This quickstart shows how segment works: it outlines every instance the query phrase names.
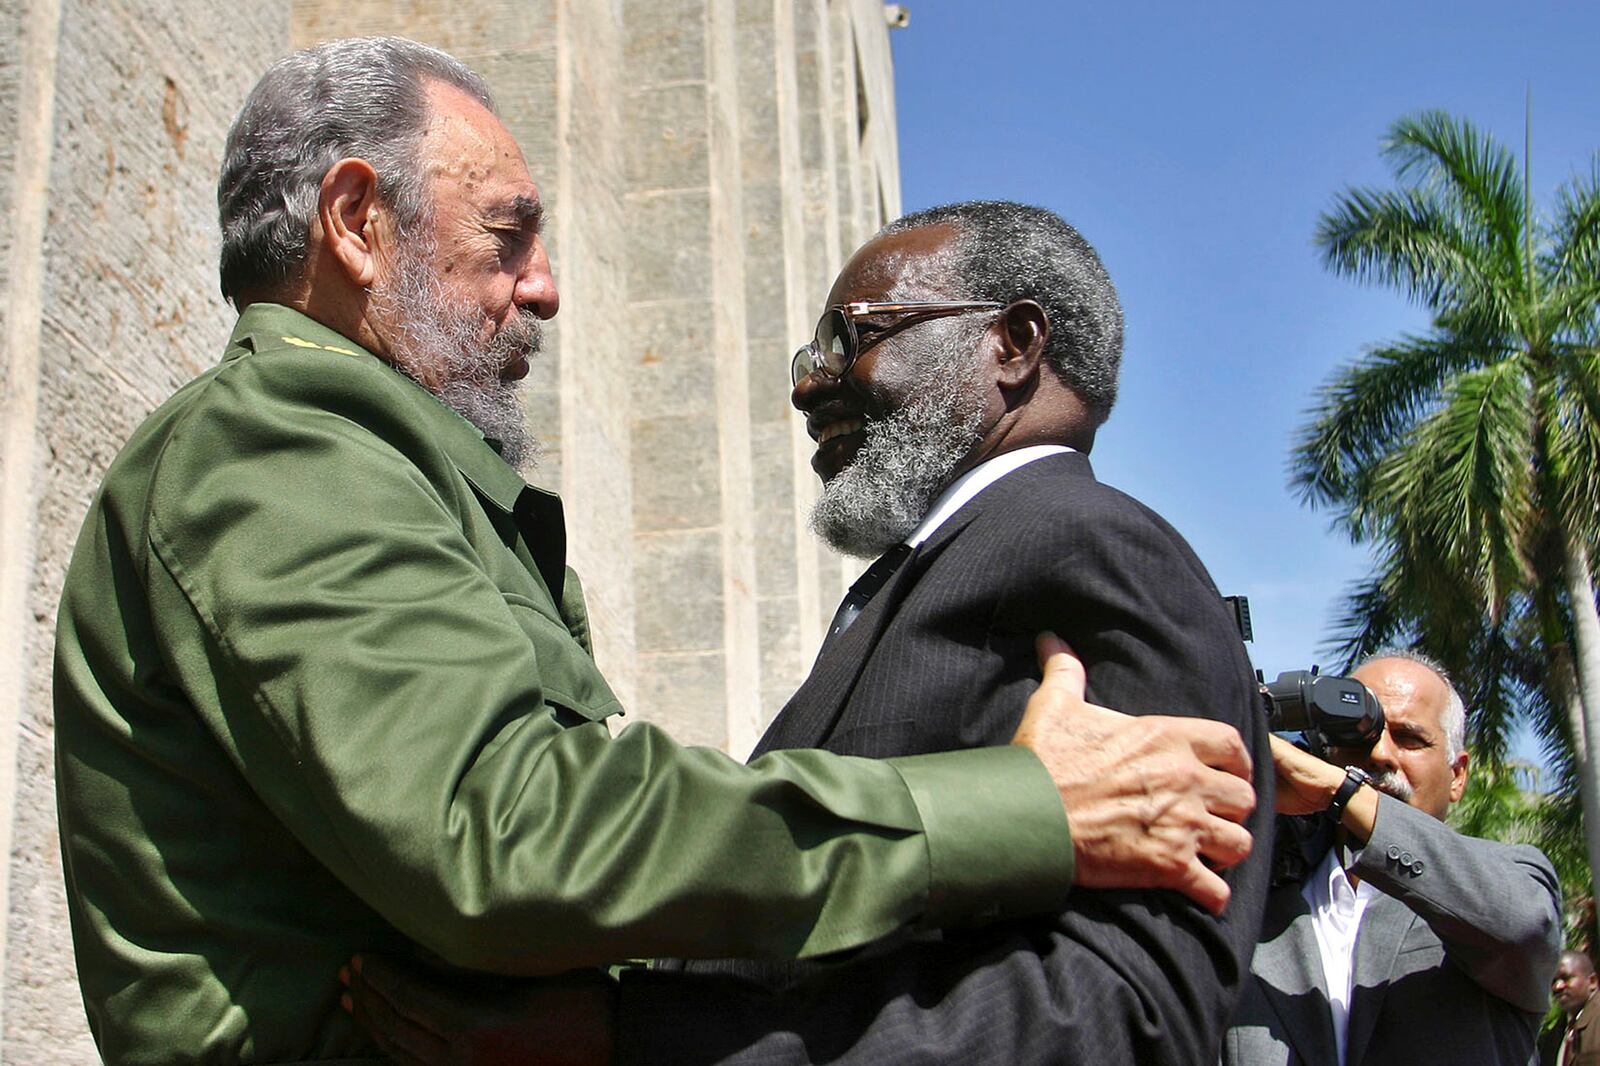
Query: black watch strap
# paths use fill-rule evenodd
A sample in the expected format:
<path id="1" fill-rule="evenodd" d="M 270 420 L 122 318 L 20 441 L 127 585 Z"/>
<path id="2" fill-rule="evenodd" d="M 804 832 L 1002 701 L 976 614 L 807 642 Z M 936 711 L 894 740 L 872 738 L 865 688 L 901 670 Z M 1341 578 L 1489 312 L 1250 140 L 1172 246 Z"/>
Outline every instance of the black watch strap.
<path id="1" fill-rule="evenodd" d="M 1371 778 L 1367 772 L 1355 766 L 1345 766 L 1346 777 L 1334 794 L 1330 803 L 1324 813 L 1333 822 L 1340 822 L 1348 802 L 1362 785 L 1370 784 Z"/>

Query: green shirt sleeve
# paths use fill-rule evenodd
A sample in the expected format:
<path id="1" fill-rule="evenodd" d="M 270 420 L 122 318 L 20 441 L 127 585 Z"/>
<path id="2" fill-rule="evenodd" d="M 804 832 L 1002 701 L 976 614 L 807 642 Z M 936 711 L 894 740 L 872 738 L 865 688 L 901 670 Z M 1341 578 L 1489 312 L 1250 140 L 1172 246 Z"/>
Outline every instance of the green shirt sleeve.
<path id="1" fill-rule="evenodd" d="M 777 753 L 748 768 L 714 750 L 681 747 L 651 725 L 633 725 L 614 738 L 574 691 L 610 693 L 601 678 L 574 677 L 577 639 L 557 608 L 494 579 L 498 547 L 469 529 L 477 502 L 412 411 L 335 358 L 251 357 L 218 373 L 171 436 L 149 491 L 146 589 L 164 653 L 210 732 L 279 823 L 348 888 L 402 932 L 453 964 L 504 972 L 544 973 L 642 955 L 796 957 L 851 948 L 908 925 L 957 923 L 1059 908 L 1071 877 L 1071 847 L 1060 802 L 1036 758 L 1019 748 L 878 762 L 811 752 Z"/>

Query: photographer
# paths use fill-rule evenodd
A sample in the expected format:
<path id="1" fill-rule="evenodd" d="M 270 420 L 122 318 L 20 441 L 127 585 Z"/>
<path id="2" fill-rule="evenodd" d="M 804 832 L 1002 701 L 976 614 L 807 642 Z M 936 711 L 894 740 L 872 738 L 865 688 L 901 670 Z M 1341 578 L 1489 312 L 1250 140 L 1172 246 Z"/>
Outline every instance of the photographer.
<path id="1" fill-rule="evenodd" d="M 1244 994 L 1222 1051 L 1225 1066 L 1373 1066 L 1385 1063 L 1529 1064 L 1534 1061 L 1534 1040 L 1561 945 L 1557 879 L 1547 859 L 1535 848 L 1458 835 L 1443 820 L 1465 791 L 1468 769 L 1462 701 L 1437 663 L 1408 651 L 1391 651 L 1369 659 L 1353 675 L 1374 692 L 1384 710 L 1385 728 L 1370 752 L 1335 748 L 1326 761 L 1273 737 L 1278 813 L 1333 819 L 1333 844 L 1300 881 L 1274 888 Z"/>

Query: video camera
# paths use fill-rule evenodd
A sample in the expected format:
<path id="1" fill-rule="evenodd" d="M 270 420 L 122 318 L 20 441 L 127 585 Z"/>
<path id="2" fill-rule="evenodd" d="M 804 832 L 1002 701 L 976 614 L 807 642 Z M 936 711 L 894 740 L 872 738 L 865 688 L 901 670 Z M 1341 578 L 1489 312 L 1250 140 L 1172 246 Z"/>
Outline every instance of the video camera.
<path id="1" fill-rule="evenodd" d="M 1370 750 L 1381 736 L 1384 726 L 1383 711 L 1375 696 L 1359 681 L 1351 677 L 1320 674 L 1315 666 L 1309 670 L 1285 671 L 1269 684 L 1258 670 L 1257 677 L 1270 729 L 1275 732 L 1300 732 L 1308 750 L 1326 761 L 1331 748 Z"/>
<path id="2" fill-rule="evenodd" d="M 1375 696 L 1360 682 L 1350 676 L 1322 675 L 1314 665 L 1310 670 L 1286 671 L 1269 684 L 1260 670 L 1256 675 L 1269 727 L 1274 732 L 1299 732 L 1308 751 L 1327 761 L 1330 748 L 1370 750 L 1380 737 L 1384 727 L 1383 711 Z M 1253 640 L 1248 601 L 1244 596 L 1224 597 L 1232 610 L 1243 641 Z"/>
<path id="3" fill-rule="evenodd" d="M 1256 675 L 1269 728 L 1274 732 L 1300 732 L 1302 748 L 1331 763 L 1330 749 L 1369 751 L 1383 734 L 1384 714 L 1375 696 L 1356 678 L 1321 674 L 1315 668 L 1284 672 L 1269 684 L 1259 670 Z M 1275 816 L 1272 867 L 1270 885 L 1299 884 L 1333 844 L 1333 824 L 1319 815 Z M 1252 641 L 1253 635 L 1247 598 L 1239 596 L 1224 598 L 1232 610 L 1243 641 Z"/>

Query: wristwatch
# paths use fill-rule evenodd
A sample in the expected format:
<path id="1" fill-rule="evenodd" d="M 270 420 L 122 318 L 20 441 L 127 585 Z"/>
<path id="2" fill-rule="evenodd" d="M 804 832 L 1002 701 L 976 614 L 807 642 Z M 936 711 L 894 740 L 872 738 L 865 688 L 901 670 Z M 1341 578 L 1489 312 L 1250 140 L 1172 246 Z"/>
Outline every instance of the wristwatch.
<path id="1" fill-rule="evenodd" d="M 1332 821 L 1336 823 L 1340 822 L 1347 804 L 1361 786 L 1370 784 L 1371 778 L 1367 772 L 1355 766 L 1346 766 L 1345 771 L 1346 775 L 1344 780 L 1335 792 L 1324 814 Z"/>

